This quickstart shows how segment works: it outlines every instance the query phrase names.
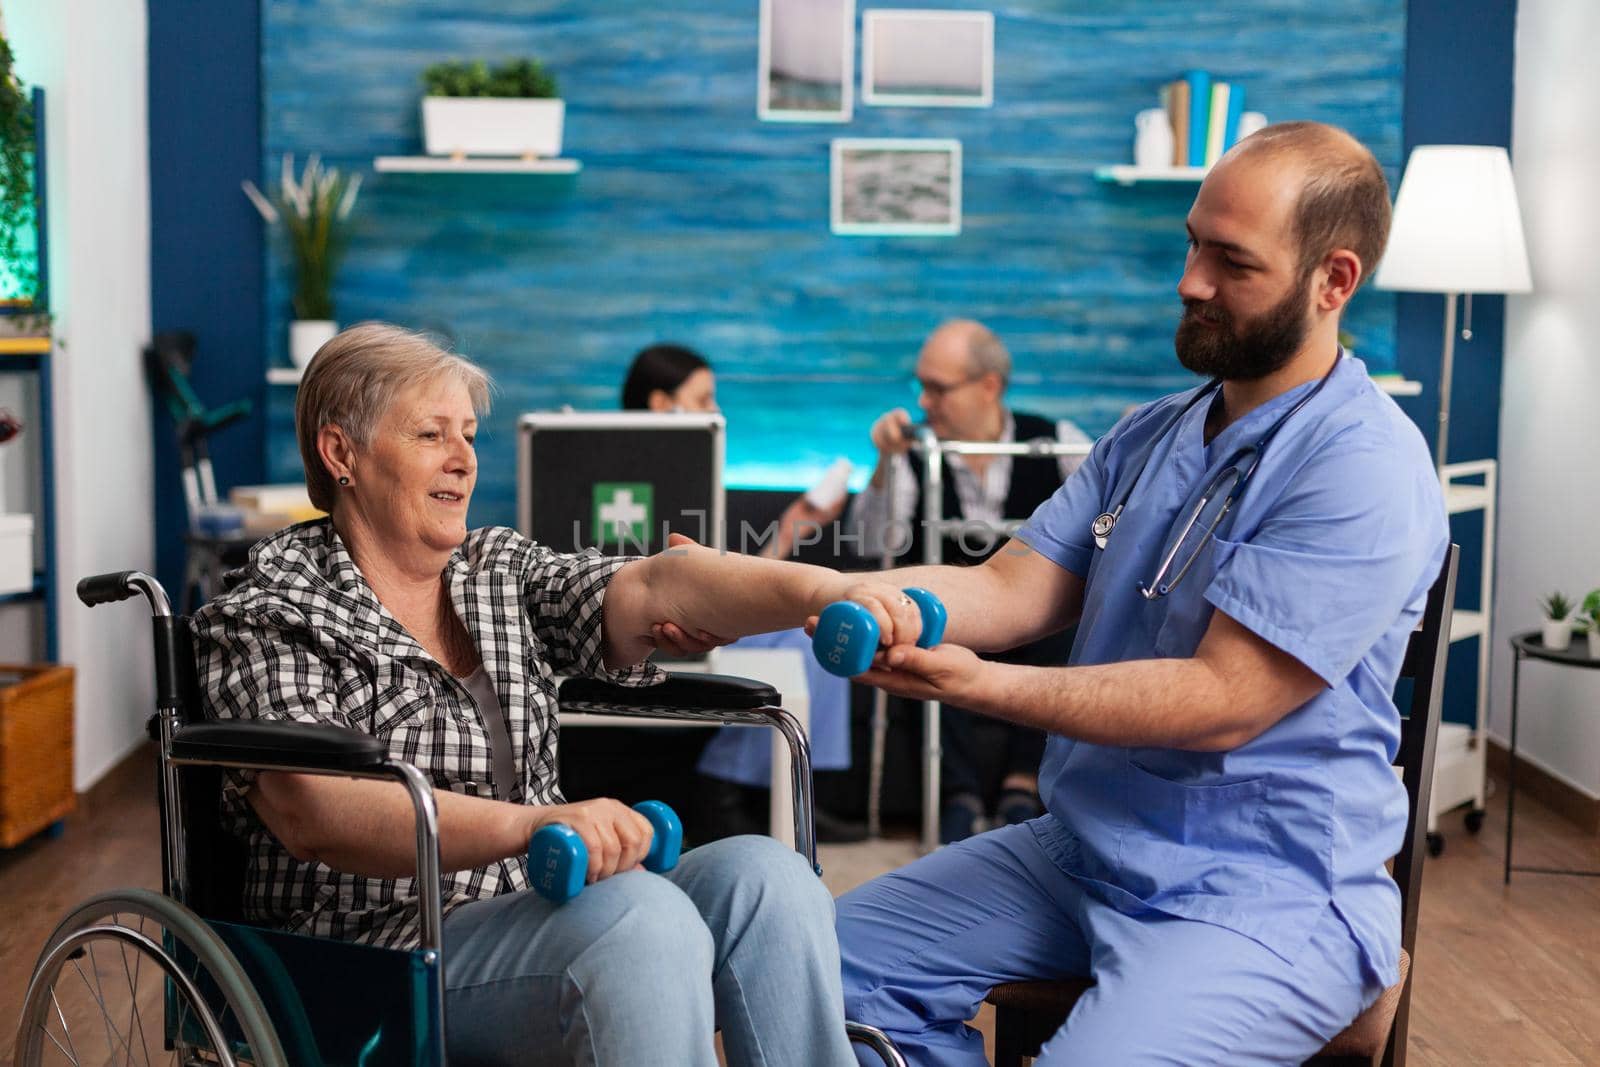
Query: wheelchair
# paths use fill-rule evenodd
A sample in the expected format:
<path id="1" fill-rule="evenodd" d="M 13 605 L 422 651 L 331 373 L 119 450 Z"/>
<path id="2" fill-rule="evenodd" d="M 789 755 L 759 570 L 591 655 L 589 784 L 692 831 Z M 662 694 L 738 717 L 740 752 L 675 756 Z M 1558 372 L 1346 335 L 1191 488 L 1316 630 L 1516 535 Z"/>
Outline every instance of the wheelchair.
<path id="1" fill-rule="evenodd" d="M 156 1063 L 270 1067 L 445 1067 L 441 870 L 435 804 L 429 782 L 416 767 L 390 758 L 376 737 L 340 727 L 285 722 L 203 721 L 189 626 L 173 612 L 161 584 L 139 571 L 85 577 L 76 589 L 88 607 L 144 595 L 152 609 L 157 704 L 148 729 L 157 747 L 163 893 L 133 888 L 95 896 L 68 912 L 45 943 L 29 981 L 15 1046 L 16 1064 Z M 417 885 L 421 886 L 419 947 L 400 951 L 251 926 L 240 915 L 246 852 L 221 826 L 218 798 L 224 769 L 288 771 L 397 781 L 408 791 L 416 815 Z M 561 709 L 596 714 L 766 725 L 779 730 L 791 747 L 796 847 L 816 871 L 808 740 L 774 689 L 760 682 L 712 675 L 679 675 L 648 689 L 620 687 L 588 679 L 568 679 L 559 690 Z M 882 1031 L 850 1022 L 850 1040 L 872 1049 L 890 1067 L 906 1064 Z"/>

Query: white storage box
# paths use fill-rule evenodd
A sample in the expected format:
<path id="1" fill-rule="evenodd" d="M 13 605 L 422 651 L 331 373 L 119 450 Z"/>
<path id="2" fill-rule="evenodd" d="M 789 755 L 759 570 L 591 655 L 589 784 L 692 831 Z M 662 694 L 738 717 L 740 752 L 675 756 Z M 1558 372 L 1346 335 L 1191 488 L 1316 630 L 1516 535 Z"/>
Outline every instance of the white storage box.
<path id="1" fill-rule="evenodd" d="M 422 114 L 425 152 L 432 156 L 519 156 L 531 158 L 557 158 L 561 153 L 564 119 L 564 102 L 560 99 L 484 98 L 460 98 L 427 96 L 422 98 Z"/>
<path id="2" fill-rule="evenodd" d="M 0 595 L 9 594 L 31 590 L 34 584 L 34 516 L 30 514 L 0 514 Z"/>

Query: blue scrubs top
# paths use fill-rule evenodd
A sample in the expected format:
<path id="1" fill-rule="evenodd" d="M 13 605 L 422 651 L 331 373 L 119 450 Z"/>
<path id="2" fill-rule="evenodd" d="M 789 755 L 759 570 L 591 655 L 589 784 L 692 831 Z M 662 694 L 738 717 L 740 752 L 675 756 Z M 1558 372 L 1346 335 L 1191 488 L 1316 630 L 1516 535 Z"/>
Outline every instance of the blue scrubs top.
<path id="1" fill-rule="evenodd" d="M 1194 392 L 1165 397 L 1130 414 L 1097 443 L 1087 461 L 1017 534 L 1038 553 L 1086 580 L 1084 608 L 1070 664 L 1094 664 L 1193 655 L 1217 609 L 1320 675 L 1327 688 L 1250 742 L 1224 753 L 1099 746 L 1052 735 L 1041 768 L 1041 790 L 1051 816 L 1037 830 L 1058 865 L 1112 905 L 1131 913 L 1148 910 L 1221 925 L 1256 940 L 1291 964 L 1329 903 L 1353 932 L 1375 977 L 1388 986 L 1398 979 L 1399 892 L 1383 866 L 1401 845 L 1407 814 L 1405 790 L 1391 765 L 1399 745 L 1399 716 L 1391 697 L 1404 653 L 1448 544 L 1447 520 L 1437 476 L 1418 428 L 1372 382 L 1362 362 L 1343 353 L 1324 389 L 1286 422 L 1216 537 L 1175 590 L 1152 603 L 1138 595 L 1137 584 L 1153 575 L 1168 538 L 1231 455 L 1260 436 L 1316 383 L 1307 383 L 1251 411 L 1206 444 L 1202 435 L 1210 400 L 1199 402 L 1164 436 L 1161 431 Z M 1104 550 L 1096 549 L 1090 523 L 1119 498 L 1150 441 L 1160 439 Z"/>

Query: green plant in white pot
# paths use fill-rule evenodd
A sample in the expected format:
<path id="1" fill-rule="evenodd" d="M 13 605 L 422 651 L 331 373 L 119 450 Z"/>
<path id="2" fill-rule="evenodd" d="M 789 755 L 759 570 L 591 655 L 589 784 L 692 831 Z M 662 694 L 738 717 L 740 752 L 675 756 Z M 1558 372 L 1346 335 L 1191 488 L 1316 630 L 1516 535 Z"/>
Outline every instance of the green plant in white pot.
<path id="1" fill-rule="evenodd" d="M 292 363 L 303 370 L 321 346 L 338 332 L 333 297 L 334 280 L 346 246 L 348 221 L 361 185 L 361 174 L 346 175 L 336 168 L 323 166 L 317 153 L 309 156 L 302 174 L 296 179 L 292 154 L 283 155 L 279 186 L 269 199 L 250 180 L 241 183 L 246 194 L 266 222 L 282 229 L 294 267 L 293 320 L 290 324 L 289 350 Z"/>
<path id="2" fill-rule="evenodd" d="M 1556 591 L 1542 598 L 1540 604 L 1544 617 L 1542 627 L 1542 643 L 1548 649 L 1555 651 L 1566 650 L 1570 645 L 1573 629 L 1573 614 L 1575 605 L 1563 593 Z"/>
<path id="3" fill-rule="evenodd" d="M 425 153 L 435 156 L 519 156 L 527 160 L 560 157 L 564 122 L 564 101 L 560 100 L 556 79 L 537 60 L 526 58 L 507 62 L 492 69 L 483 61 L 437 63 L 425 69 L 421 77 L 426 92 L 421 102 Z"/>
<path id="4" fill-rule="evenodd" d="M 1600 588 L 1589 592 L 1585 597 L 1579 609 L 1576 621 L 1579 629 L 1586 634 L 1589 654 L 1593 658 L 1600 659 Z"/>

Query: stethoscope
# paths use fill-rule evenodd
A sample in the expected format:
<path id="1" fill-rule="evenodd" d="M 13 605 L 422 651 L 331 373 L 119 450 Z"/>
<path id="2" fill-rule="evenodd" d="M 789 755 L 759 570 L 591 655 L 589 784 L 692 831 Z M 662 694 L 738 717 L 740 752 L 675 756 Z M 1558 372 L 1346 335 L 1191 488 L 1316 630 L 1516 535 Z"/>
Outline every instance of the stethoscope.
<path id="1" fill-rule="evenodd" d="M 1274 422 L 1256 442 L 1236 450 L 1204 490 L 1176 539 L 1169 538 L 1170 546 L 1149 583 L 1139 582 L 1139 593 L 1147 600 L 1154 600 L 1171 592 L 1188 572 L 1259 466 L 1266 446 L 1290 418 L 1322 390 L 1342 361 L 1342 353 L 1314 388 L 1296 402 Z M 1215 393 L 1222 383 L 1220 379 L 1213 379 L 1186 402 L 1144 449 L 1134 476 L 1113 507 L 1092 520 L 1091 531 L 1097 548 L 1103 551 L 1122 513 L 1160 443 L 1198 403 Z M 1194 550 L 1171 581 L 1165 581 L 1180 549 L 1225 482 L 1227 486 L 1221 505 L 1202 534 Z"/>

